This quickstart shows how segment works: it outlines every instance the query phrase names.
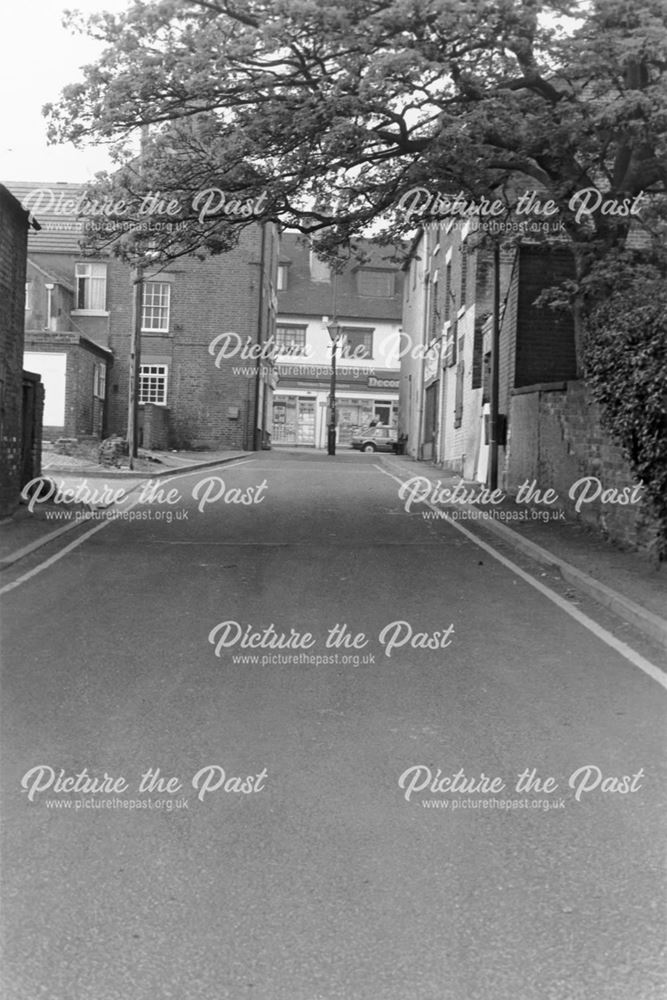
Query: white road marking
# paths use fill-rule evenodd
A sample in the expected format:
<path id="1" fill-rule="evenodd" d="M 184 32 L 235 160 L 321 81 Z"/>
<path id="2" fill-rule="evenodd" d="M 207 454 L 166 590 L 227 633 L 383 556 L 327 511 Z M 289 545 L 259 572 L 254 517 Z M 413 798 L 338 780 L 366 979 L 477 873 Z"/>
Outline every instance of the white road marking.
<path id="1" fill-rule="evenodd" d="M 114 518 L 109 518 L 80 535 L 71 543 L 12 582 L 0 588 L 0 595 L 5 594 L 31 579 L 61 559 L 70 552 L 77 548 L 87 539 L 110 524 L 114 522 Z M 234 468 L 253 461 L 253 459 L 242 459 L 238 461 L 222 463 L 220 465 L 208 466 L 204 469 L 193 469 L 167 477 L 162 477 L 157 481 L 160 485 L 172 482 L 177 479 L 195 475 L 199 471 L 204 472 L 219 468 Z M 129 505 L 123 508 L 124 513 L 132 510 L 139 502 L 141 496 L 137 496 Z M 147 476 L 145 482 L 155 478 Z"/>
<path id="2" fill-rule="evenodd" d="M 559 595 L 526 572 L 513 562 L 448 515 L 429 501 L 424 501 L 425 505 L 438 514 L 438 520 L 444 520 L 467 538 L 494 558 L 516 575 L 533 587 L 618 653 L 649 676 L 667 691 L 667 674 L 652 663 Z M 402 486 L 405 482 L 381 466 L 376 464 L 375 468 Z"/>

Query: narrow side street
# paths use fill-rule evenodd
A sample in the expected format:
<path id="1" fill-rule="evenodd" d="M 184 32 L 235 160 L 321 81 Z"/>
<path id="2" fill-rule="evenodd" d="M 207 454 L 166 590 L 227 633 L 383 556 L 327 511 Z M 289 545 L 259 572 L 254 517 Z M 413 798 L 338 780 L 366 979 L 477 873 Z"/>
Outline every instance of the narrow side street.
<path id="1" fill-rule="evenodd" d="M 606 1000 L 659 1000 L 665 925 L 665 888 L 660 816 L 664 806 L 664 691 L 654 680 L 445 521 L 406 512 L 396 484 L 374 455 L 271 452 L 174 479 L 172 504 L 131 497 L 136 518 L 107 524 L 61 558 L 5 594 L 3 616 L 3 766 L 4 868 L 5 995 L 10 1000 L 152 1000 L 166 995 L 185 1000 Z M 38 554 L 10 571 L 13 580 L 40 567 Z"/>

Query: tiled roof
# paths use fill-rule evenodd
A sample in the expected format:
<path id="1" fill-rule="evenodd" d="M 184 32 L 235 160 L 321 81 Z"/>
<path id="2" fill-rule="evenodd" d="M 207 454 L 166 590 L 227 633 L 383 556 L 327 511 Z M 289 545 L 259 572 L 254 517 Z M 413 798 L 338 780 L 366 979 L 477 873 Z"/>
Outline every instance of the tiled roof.
<path id="1" fill-rule="evenodd" d="M 339 319 L 358 319 L 400 321 L 402 314 L 402 289 L 403 275 L 398 265 L 391 260 L 393 248 L 366 241 L 360 243 L 369 260 L 362 265 L 353 259 L 348 268 L 336 277 L 334 305 L 334 281 L 313 281 L 310 272 L 310 249 L 303 236 L 292 233 L 284 233 L 281 238 L 279 259 L 281 264 L 287 264 L 287 289 L 278 293 L 278 308 L 281 315 L 333 316 L 334 311 Z M 394 275 L 394 295 L 387 297 L 375 297 L 359 294 L 357 284 L 357 272 L 360 267 L 393 271 Z"/>
<path id="2" fill-rule="evenodd" d="M 39 231 L 30 230 L 28 241 L 29 252 L 67 252 L 80 253 L 79 242 L 83 232 L 83 220 L 77 218 L 73 212 L 66 209 L 82 195 L 86 185 L 79 184 L 44 182 L 15 182 L 7 181 L 5 185 L 37 221 L 41 227 Z"/>

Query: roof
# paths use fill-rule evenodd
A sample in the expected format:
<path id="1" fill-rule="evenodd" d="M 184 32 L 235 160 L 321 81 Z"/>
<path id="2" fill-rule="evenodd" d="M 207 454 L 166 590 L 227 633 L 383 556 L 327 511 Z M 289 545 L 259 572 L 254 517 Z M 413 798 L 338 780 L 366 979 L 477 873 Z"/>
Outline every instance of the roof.
<path id="1" fill-rule="evenodd" d="M 28 243 L 30 252 L 80 252 L 79 242 L 83 234 L 84 220 L 76 217 L 75 202 L 82 196 L 86 189 L 84 184 L 42 182 L 8 181 L 6 186 L 27 211 L 39 221 L 41 231 L 30 231 Z"/>
<path id="2" fill-rule="evenodd" d="M 13 191 L 4 185 L 0 183 L 0 198 L 7 206 L 11 210 L 18 214 L 24 215 L 22 204 Z"/>
<path id="3" fill-rule="evenodd" d="M 60 285 L 70 291 L 74 292 L 74 286 L 71 279 L 71 274 L 67 274 L 63 272 L 57 267 L 52 266 L 51 262 L 47 258 L 48 270 L 29 256 L 28 259 L 28 264 L 39 272 L 48 279 L 53 282 Z"/>
<path id="4" fill-rule="evenodd" d="M 336 280 L 314 281 L 311 276 L 310 265 L 310 248 L 306 239 L 299 234 L 286 232 L 281 237 L 279 262 L 288 267 L 287 288 L 277 293 L 279 313 L 283 315 L 331 316 L 335 314 L 338 318 L 398 321 L 402 319 L 402 289 L 403 275 L 400 268 L 392 259 L 392 248 L 368 240 L 358 241 L 358 245 L 369 259 L 361 264 L 353 258 L 344 271 L 336 276 Z M 361 269 L 388 271 L 394 274 L 394 284 L 393 295 L 386 296 L 359 295 L 356 273 Z"/>

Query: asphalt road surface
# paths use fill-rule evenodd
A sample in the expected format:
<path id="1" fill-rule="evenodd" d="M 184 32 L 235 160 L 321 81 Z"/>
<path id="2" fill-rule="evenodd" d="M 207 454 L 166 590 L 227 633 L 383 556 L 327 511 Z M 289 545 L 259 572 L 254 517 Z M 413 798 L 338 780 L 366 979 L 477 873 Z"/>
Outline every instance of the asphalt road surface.
<path id="1" fill-rule="evenodd" d="M 175 478 L 161 496 L 132 495 L 125 520 L 94 521 L 65 537 L 72 550 L 43 568 L 51 550 L 14 569 L 2 616 L 3 998 L 7 1000 L 656 1000 L 665 996 L 665 691 L 655 680 L 451 525 L 405 510 L 396 483 L 374 455 L 273 453 Z"/>

